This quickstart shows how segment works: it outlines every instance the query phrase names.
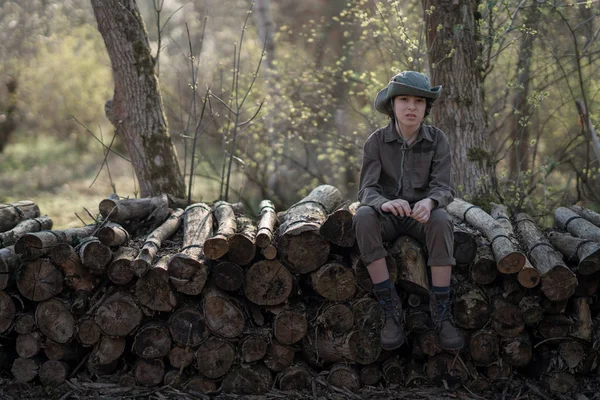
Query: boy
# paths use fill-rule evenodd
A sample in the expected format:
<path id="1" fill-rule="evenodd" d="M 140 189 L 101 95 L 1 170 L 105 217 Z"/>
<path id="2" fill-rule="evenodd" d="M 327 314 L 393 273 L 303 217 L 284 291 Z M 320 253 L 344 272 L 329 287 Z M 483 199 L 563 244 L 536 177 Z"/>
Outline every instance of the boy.
<path id="1" fill-rule="evenodd" d="M 464 339 L 454 323 L 452 312 L 452 296 L 449 288 L 452 267 L 455 263 L 453 256 L 453 225 L 445 208 L 453 199 L 455 194 L 452 176 L 450 147 L 446 135 L 435 127 L 423 124 L 423 120 L 429 113 L 433 103 L 440 96 L 441 86 L 431 87 L 428 77 L 416 71 L 405 71 L 393 77 L 388 86 L 379 92 L 375 101 L 375 109 L 391 118 L 390 124 L 372 133 L 365 143 L 360 178 L 359 199 L 361 203 L 353 222 L 362 259 L 374 284 L 374 294 L 385 310 L 385 324 L 380 334 L 382 348 L 390 350 L 400 347 L 405 341 L 401 301 L 394 285 L 391 281 L 385 260 L 387 253 L 382 242 L 389 242 L 404 234 L 408 234 L 425 243 L 428 250 L 428 264 L 431 268 L 432 283 L 429 305 L 432 319 L 437 331 L 441 347 L 448 350 L 457 350 L 463 347 Z"/>

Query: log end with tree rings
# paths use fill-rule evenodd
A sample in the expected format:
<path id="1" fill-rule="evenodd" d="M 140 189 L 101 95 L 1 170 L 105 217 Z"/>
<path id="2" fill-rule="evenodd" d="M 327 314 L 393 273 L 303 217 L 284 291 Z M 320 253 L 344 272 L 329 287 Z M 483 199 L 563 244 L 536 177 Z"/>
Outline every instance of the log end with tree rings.
<path id="1" fill-rule="evenodd" d="M 179 292 L 190 295 L 197 295 L 201 293 L 206 283 L 208 275 L 208 264 L 206 259 L 197 259 L 185 254 L 181 253 L 172 257 L 168 267 L 170 281 L 174 288 Z"/>
<path id="2" fill-rule="evenodd" d="M 224 261 L 212 268 L 211 273 L 212 278 L 216 286 L 225 291 L 236 291 L 240 289 L 244 283 L 245 274 L 243 269 L 238 265 L 232 262 Z"/>
<path id="3" fill-rule="evenodd" d="M 363 385 L 374 386 L 380 381 L 382 377 L 382 373 L 380 367 L 376 362 L 372 364 L 365 365 L 360 368 L 359 375 L 360 380 Z"/>
<path id="4" fill-rule="evenodd" d="M 238 303 L 234 298 L 213 288 L 209 288 L 209 290 L 205 290 L 203 301 L 203 309 L 206 322 L 210 330 L 215 334 L 224 338 L 234 338 L 241 335 L 245 326 L 245 315 Z"/>
<path id="5" fill-rule="evenodd" d="M 39 258 L 34 260 L 25 262 L 17 280 L 17 287 L 22 295 L 28 299 L 37 302 L 46 300 L 60 293 L 63 289 L 63 274 L 53 265 L 46 259 Z"/>
<path id="6" fill-rule="evenodd" d="M 500 299 L 495 299 L 493 304 L 492 325 L 493 329 L 501 336 L 507 338 L 513 338 L 519 335 L 525 328 L 521 312 L 518 306 Z"/>
<path id="7" fill-rule="evenodd" d="M 543 382 L 545 387 L 551 392 L 565 394 L 574 392 L 577 386 L 577 379 L 570 373 L 566 371 L 561 371 L 547 374 L 544 378 Z"/>
<path id="8" fill-rule="evenodd" d="M 445 353 L 443 353 L 429 358 L 426 368 L 426 373 L 429 381 L 439 385 L 443 384 L 443 380 L 449 385 L 456 385 L 465 382 L 468 378 L 468 372 L 462 364 L 464 363 L 456 362 L 455 357 L 456 356 Z"/>
<path id="9" fill-rule="evenodd" d="M 190 347 L 176 344 L 169 351 L 168 358 L 169 364 L 174 368 L 179 370 L 187 367 L 193 364 L 194 360 L 194 350 Z"/>
<path id="10" fill-rule="evenodd" d="M 29 382 L 36 378 L 38 374 L 40 366 L 40 362 L 36 359 L 24 358 L 18 358 L 14 360 L 11 368 L 11 372 L 16 381 L 21 382 Z"/>
<path id="11" fill-rule="evenodd" d="M 77 337 L 80 343 L 84 346 L 93 346 L 100 340 L 102 333 L 99 326 L 96 323 L 93 318 L 84 318 L 79 321 L 77 332 Z"/>
<path id="12" fill-rule="evenodd" d="M 556 265 L 543 275 L 541 281 L 541 289 L 545 296 L 552 301 L 558 301 L 565 300 L 572 296 L 577 286 L 577 280 L 576 276 L 567 266 L 561 265 Z"/>
<path id="13" fill-rule="evenodd" d="M 65 303 L 57 299 L 49 299 L 38 304 L 35 313 L 36 324 L 43 334 L 50 339 L 58 343 L 67 343 L 74 336 L 75 330 L 75 321 L 71 312 Z"/>
<path id="14" fill-rule="evenodd" d="M 323 238 L 319 235 L 318 231 L 306 231 L 296 235 L 286 234 L 279 238 L 277 246 L 279 257 L 290 269 L 294 273 L 302 274 L 314 271 L 327 262 L 330 251 L 330 244 Z"/>
<path id="15" fill-rule="evenodd" d="M 0 291 L 0 333 L 4 333 L 11 327 L 16 315 L 16 308 L 12 298 L 10 295 L 3 291 Z"/>
<path id="16" fill-rule="evenodd" d="M 541 276 L 538 270 L 533 267 L 528 260 L 526 264 L 522 270 L 518 272 L 518 281 L 522 287 L 530 289 L 536 287 L 539 283 L 541 279 Z"/>
<path id="17" fill-rule="evenodd" d="M 265 306 L 281 304 L 287 300 L 291 293 L 293 288 L 293 277 L 289 270 L 277 260 L 263 260 L 253 264 L 246 272 L 244 288 L 244 292 L 249 301 L 255 304 Z"/>
<path id="18" fill-rule="evenodd" d="M 269 338 L 262 335 L 255 334 L 257 335 L 250 334 L 249 336 L 245 336 L 241 341 L 239 348 L 240 348 L 240 356 L 243 362 L 248 363 L 260 360 L 264 358 L 267 352 L 269 343 Z"/>
<path id="19" fill-rule="evenodd" d="M 278 379 L 279 383 L 279 388 L 284 391 L 299 391 L 310 390 L 312 387 L 312 378 L 311 374 L 308 369 L 302 366 L 298 365 L 294 365 L 281 372 Z"/>
<path id="20" fill-rule="evenodd" d="M 498 270 L 504 274 L 510 274 L 519 272 L 524 266 L 526 262 L 526 257 L 523 253 L 517 252 L 510 252 L 504 255 L 501 259 L 497 261 L 497 266 Z"/>
<path id="21" fill-rule="evenodd" d="M 131 295 L 124 292 L 117 292 L 106 299 L 97 309 L 95 313 L 95 321 L 103 332 L 107 335 L 114 336 L 126 336 L 134 330 L 140 323 L 142 319 L 142 311 L 136 303 Z"/>
<path id="22" fill-rule="evenodd" d="M 219 378 L 223 376 L 228 372 L 236 358 L 236 353 L 231 343 L 215 337 L 211 337 L 204 342 L 200 346 L 196 351 L 196 366 L 197 370 L 202 372 L 202 374 L 208 378 L 213 379 Z"/>
<path id="23" fill-rule="evenodd" d="M 113 338 L 105 336 L 98 341 L 87 360 L 87 367 L 90 373 L 101 375 L 107 375 L 112 373 L 117 368 L 122 355 L 125 350 L 126 342 L 124 338 Z"/>
<path id="24" fill-rule="evenodd" d="M 333 303 L 322 308 L 317 318 L 317 324 L 321 324 L 328 330 L 335 333 L 343 333 L 348 331 L 354 326 L 354 317 L 352 309 L 343 303 Z"/>
<path id="25" fill-rule="evenodd" d="M 142 277 L 138 279 L 135 285 L 135 296 L 139 303 L 151 310 L 169 312 L 173 310 L 177 303 L 175 295 L 171 289 L 168 272 L 163 269 L 157 268 L 153 268 Z"/>
<path id="26" fill-rule="evenodd" d="M 272 382 L 272 376 L 269 370 L 260 365 L 245 366 L 243 365 L 230 371 L 223 380 L 222 385 L 223 392 L 228 393 L 232 393 L 242 395 L 260 395 L 266 393 L 271 388 Z"/>
<path id="27" fill-rule="evenodd" d="M 514 367 L 524 367 L 532 360 L 533 351 L 528 333 L 525 332 L 514 338 L 503 340 L 501 344 L 501 355 L 503 360 L 508 364 Z"/>
<path id="28" fill-rule="evenodd" d="M 229 249 L 229 241 L 225 236 L 221 235 L 217 235 L 213 237 L 206 240 L 203 247 L 205 256 L 212 260 L 216 260 L 224 256 L 228 253 Z"/>
<path id="29" fill-rule="evenodd" d="M 164 362 L 160 359 L 147 359 L 140 358 L 136 362 L 133 368 L 134 375 L 139 385 L 149 387 L 156 386 L 160 384 L 163 380 L 165 372 Z"/>
<path id="30" fill-rule="evenodd" d="M 265 355 L 264 362 L 265 366 L 270 370 L 276 372 L 280 372 L 291 366 L 293 362 L 295 353 L 295 349 L 293 347 L 289 346 L 279 343 L 275 340 L 272 340 L 268 347 L 267 354 Z"/>
<path id="31" fill-rule="evenodd" d="M 331 213 L 323 223 L 319 229 L 320 235 L 328 241 L 338 246 L 347 248 L 352 247 L 355 243 L 355 232 L 353 228 L 353 213 L 346 208 L 342 208 Z"/>
<path id="32" fill-rule="evenodd" d="M 339 263 L 329 263 L 322 266 L 311 274 L 312 287 L 318 294 L 327 299 L 333 301 L 345 301 L 353 297 L 356 291 L 356 279 L 352 270 Z"/>
<path id="33" fill-rule="evenodd" d="M 139 357 L 146 359 L 162 358 L 168 354 L 172 343 L 169 333 L 166 327 L 158 323 L 149 323 L 137 331 L 132 348 L 134 353 Z"/>
<path id="34" fill-rule="evenodd" d="M 256 254 L 256 246 L 254 240 L 250 240 L 246 235 L 240 234 L 235 234 L 228 239 L 228 246 L 227 259 L 232 262 L 239 265 L 247 265 L 251 263 L 254 259 Z"/>
<path id="35" fill-rule="evenodd" d="M 491 312 L 490 307 L 484 295 L 480 290 L 474 289 L 459 296 L 455 301 L 453 311 L 454 311 L 455 321 L 458 326 L 467 329 L 480 329 L 488 322 Z"/>
<path id="36" fill-rule="evenodd" d="M 77 251 L 80 256 L 82 264 L 93 273 L 99 275 L 103 275 L 113 256 L 111 249 L 107 246 L 101 243 L 96 237 L 91 236 L 82 240 L 80 244 L 77 247 Z"/>
<path id="37" fill-rule="evenodd" d="M 472 359 L 475 365 L 484 366 L 488 366 L 498 360 L 499 352 L 499 338 L 493 331 L 484 329 L 476 332 L 471 335 L 469 342 L 469 350 Z"/>
<path id="38" fill-rule="evenodd" d="M 308 322 L 304 313 L 291 310 L 286 310 L 276 315 L 273 325 L 274 336 L 283 344 L 290 345 L 298 342 L 306 335 Z"/>
<path id="39" fill-rule="evenodd" d="M 194 306 L 185 306 L 172 313 L 168 321 L 168 325 L 169 331 L 174 342 L 184 346 L 195 347 L 208 338 L 210 332 L 206 323 L 202 310 Z"/>
<path id="40" fill-rule="evenodd" d="M 327 382 L 331 385 L 338 388 L 352 392 L 357 392 L 360 387 L 360 380 L 358 374 L 355 369 L 350 366 L 343 364 L 335 364 L 331 369 L 327 378 Z"/>
<path id="41" fill-rule="evenodd" d="M 197 392 L 202 394 L 206 394 L 216 392 L 218 388 L 217 382 L 200 375 L 196 375 L 189 378 L 183 386 L 184 390 L 191 392 Z"/>
<path id="42" fill-rule="evenodd" d="M 41 383 L 45 386 L 57 387 L 64 383 L 68 376 L 70 370 L 69 366 L 66 362 L 53 360 L 49 360 L 44 362 L 41 366 L 39 370 L 39 378 Z"/>

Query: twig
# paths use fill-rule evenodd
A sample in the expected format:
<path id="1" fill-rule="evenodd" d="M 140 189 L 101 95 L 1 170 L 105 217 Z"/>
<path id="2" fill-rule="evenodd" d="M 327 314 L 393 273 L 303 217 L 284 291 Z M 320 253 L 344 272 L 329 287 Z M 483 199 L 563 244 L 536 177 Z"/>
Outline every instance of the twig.
<path id="1" fill-rule="evenodd" d="M 549 338 L 541 341 L 534 346 L 534 349 L 541 345 L 542 344 L 549 341 L 554 340 L 564 340 L 571 339 L 568 337 L 555 337 L 553 338 Z"/>
<path id="2" fill-rule="evenodd" d="M 70 374 L 69 377 L 69 379 L 74 377 L 75 375 L 87 361 L 91 354 L 91 352 L 84 356 L 83 359 L 81 361 Z"/>
<path id="3" fill-rule="evenodd" d="M 532 392 L 533 392 L 538 396 L 544 399 L 545 400 L 552 400 L 549 396 L 545 395 L 537 386 L 529 382 L 526 383 L 526 384 Z"/>

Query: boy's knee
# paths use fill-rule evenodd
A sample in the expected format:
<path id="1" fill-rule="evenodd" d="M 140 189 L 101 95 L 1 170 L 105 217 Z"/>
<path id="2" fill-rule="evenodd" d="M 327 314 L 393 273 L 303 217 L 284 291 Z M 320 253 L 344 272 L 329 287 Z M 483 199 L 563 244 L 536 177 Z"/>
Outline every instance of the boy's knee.
<path id="1" fill-rule="evenodd" d="M 369 206 L 360 206 L 353 217 L 353 226 L 356 227 L 360 225 L 368 224 L 378 222 L 378 213 L 373 207 Z"/>
<path id="2" fill-rule="evenodd" d="M 452 229 L 452 221 L 450 216 L 448 212 L 444 209 L 435 208 L 437 209 L 432 210 L 429 221 L 430 226 L 434 226 L 440 228 Z"/>

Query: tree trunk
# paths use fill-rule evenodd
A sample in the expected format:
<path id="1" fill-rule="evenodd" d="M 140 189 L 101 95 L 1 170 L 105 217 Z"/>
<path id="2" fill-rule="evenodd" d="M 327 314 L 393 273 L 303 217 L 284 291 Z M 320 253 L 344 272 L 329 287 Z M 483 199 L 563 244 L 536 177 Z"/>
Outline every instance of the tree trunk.
<path id="1" fill-rule="evenodd" d="M 38 258 L 38 259 L 24 263 L 16 283 L 20 293 L 25 297 L 30 300 L 38 302 L 48 299 L 60 293 L 63 289 L 63 274 L 46 259 Z"/>
<path id="2" fill-rule="evenodd" d="M 360 204 L 359 202 L 356 202 L 336 210 L 330 214 L 320 228 L 320 235 L 331 243 L 341 247 L 353 247 L 356 239 L 353 227 L 353 217 Z"/>
<path id="3" fill-rule="evenodd" d="M 467 222 L 481 231 L 487 238 L 490 241 L 495 258 L 497 262 L 497 267 L 499 271 L 506 274 L 519 272 L 526 263 L 526 259 L 525 255 L 521 253 L 516 245 L 508 236 L 504 227 L 483 210 L 478 207 L 459 199 L 455 199 L 447 207 L 448 212 L 458 218 Z"/>
<path id="4" fill-rule="evenodd" d="M 218 201 L 213 206 L 213 214 L 218 224 L 218 228 L 215 236 L 208 238 L 204 244 L 204 252 L 209 259 L 214 260 L 221 258 L 229 251 L 229 244 L 228 239 L 236 233 L 237 229 L 237 223 L 234 211 L 229 203 L 222 201 Z"/>
<path id="5" fill-rule="evenodd" d="M 132 347 L 133 352 L 139 357 L 146 359 L 151 359 L 162 358 L 168 354 L 172 344 L 168 329 L 164 325 L 159 322 L 150 321 L 143 326 L 137 331 Z"/>
<path id="6" fill-rule="evenodd" d="M 264 306 L 269 305 L 276 305 L 285 302 L 292 292 L 293 286 L 293 276 L 281 263 L 275 260 L 264 260 L 254 263 L 246 272 L 244 290 L 245 295 L 249 301 L 255 304 Z"/>
<path id="7" fill-rule="evenodd" d="M 151 310 L 169 312 L 176 306 L 177 301 L 169 283 L 168 264 L 171 256 L 165 255 L 159 259 L 157 263 L 151 268 L 149 272 L 137 280 L 135 287 L 135 297 L 141 305 Z"/>
<path id="8" fill-rule="evenodd" d="M 565 264 L 562 259 L 562 255 L 556 251 L 544 236 L 537 226 L 527 214 L 521 213 L 516 216 L 516 225 L 517 229 L 529 251 L 529 254 L 534 266 L 541 274 L 541 289 L 545 296 L 552 301 L 558 301 L 568 299 L 574 292 L 577 286 L 577 280 L 575 275 Z"/>
<path id="9" fill-rule="evenodd" d="M 202 374 L 208 378 L 214 379 L 219 378 L 227 373 L 235 361 L 236 355 L 234 348 L 230 342 L 215 337 L 211 337 L 204 342 L 196 351 L 196 366 L 197 370 L 202 372 Z"/>
<path id="10" fill-rule="evenodd" d="M 467 196 L 472 199 L 491 194 L 494 171 L 494 162 L 490 150 L 482 91 L 480 85 L 482 72 L 479 65 L 480 56 L 477 43 L 478 31 L 478 22 L 474 17 L 478 4 L 478 0 L 423 0 L 423 9 L 427 11 L 425 15 L 426 28 L 426 40 L 433 85 L 443 85 L 444 89 L 433 110 L 434 121 L 436 126 L 448 134 L 451 145 L 452 165 L 456 186 L 463 189 L 457 192 L 458 197 Z"/>
<path id="11" fill-rule="evenodd" d="M 126 229 L 119 224 L 114 222 L 109 221 L 102 226 L 98 231 L 97 236 L 101 243 L 107 246 L 112 247 L 116 247 L 126 245 L 129 239 L 129 234 Z"/>
<path id="12" fill-rule="evenodd" d="M 97 284 L 97 278 L 90 273 L 82 264 L 79 256 L 73 247 L 66 243 L 60 243 L 50 251 L 50 261 L 64 274 L 65 284 L 70 288 L 76 291 L 81 291 L 91 293 L 95 288 Z"/>
<path id="13" fill-rule="evenodd" d="M 330 245 L 319 233 L 320 227 L 327 217 L 328 213 L 332 212 L 342 201 L 342 196 L 338 189 L 328 185 L 321 185 L 314 189 L 310 194 L 288 209 L 284 216 L 284 220 L 279 229 L 280 233 L 277 246 L 280 257 L 293 273 L 307 273 L 313 271 L 325 263 L 329 257 Z M 308 253 L 306 249 L 312 249 Z"/>
<path id="14" fill-rule="evenodd" d="M 14 246 L 8 246 L 10 247 L 0 248 L 0 290 L 3 290 L 14 280 L 13 275 L 20 263 L 20 257 L 16 254 L 14 250 Z"/>
<path id="15" fill-rule="evenodd" d="M 184 214 L 184 234 L 182 250 L 177 254 L 173 256 L 169 264 L 168 270 L 171 282 L 176 290 L 182 293 L 190 295 L 197 295 L 201 293 L 208 276 L 208 267 L 206 258 L 204 257 L 203 246 L 207 238 L 212 236 L 212 227 L 213 223 L 212 212 L 209 207 L 202 203 L 197 203 L 187 207 Z"/>
<path id="16" fill-rule="evenodd" d="M 162 246 L 162 242 L 170 237 L 180 229 L 182 216 L 184 211 L 178 208 L 179 209 L 173 210 L 169 218 L 160 226 L 148 235 L 138 255 L 132 263 L 132 265 L 134 272 L 137 277 L 141 277 L 145 275 L 151 267 L 154 260 L 159 250 Z"/>
<path id="17" fill-rule="evenodd" d="M 53 222 L 48 216 L 43 216 L 37 218 L 27 219 L 20 222 L 13 228 L 8 231 L 0 233 L 0 248 L 9 246 L 15 244 L 18 239 L 25 234 L 33 232 L 37 232 L 45 230 L 52 230 Z"/>
<path id="18" fill-rule="evenodd" d="M 63 230 L 56 230 L 31 233 L 26 234 L 19 238 L 15 244 L 15 252 L 21 256 L 25 260 L 30 260 L 48 255 L 52 248 L 61 243 L 66 243 L 75 246 L 83 239 L 92 235 L 96 229 L 96 225 L 89 225 L 81 228 L 71 228 Z"/>
<path id="19" fill-rule="evenodd" d="M 204 315 L 198 306 L 191 304 L 180 308 L 171 314 L 167 324 L 172 338 L 174 342 L 182 346 L 189 347 L 195 347 L 208 338 L 210 332 L 206 323 Z"/>
<path id="20" fill-rule="evenodd" d="M 237 232 L 228 239 L 229 250 L 227 254 L 228 260 L 239 265 L 247 265 L 252 262 L 256 254 L 256 246 L 255 244 L 257 229 L 256 225 L 247 217 L 239 214 L 236 219 L 237 225 Z"/>
<path id="21" fill-rule="evenodd" d="M 142 319 L 142 313 L 132 296 L 125 292 L 116 292 L 105 300 L 98 308 L 95 313 L 95 321 L 105 335 L 122 337 L 126 336 L 138 327 Z"/>
<path id="22" fill-rule="evenodd" d="M 277 223 L 277 217 L 273 203 L 269 200 L 263 200 L 259 205 L 259 214 L 260 218 L 257 229 L 256 244 L 259 248 L 264 249 L 268 247 L 272 244 L 275 227 Z"/>
<path id="23" fill-rule="evenodd" d="M 65 303 L 57 299 L 49 299 L 38 304 L 35 313 L 36 324 L 40 330 L 45 336 L 54 341 L 61 344 L 69 342 L 75 333 L 75 321 L 71 312 Z"/>
<path id="24" fill-rule="evenodd" d="M 582 275 L 591 275 L 600 270 L 600 243 L 586 239 L 577 238 L 570 235 L 558 232 L 551 232 L 546 235 L 553 246 L 557 248 L 563 255 L 567 262 L 578 260 L 577 272 Z"/>
<path id="25" fill-rule="evenodd" d="M 574 236 L 595 241 L 600 241 L 600 228 L 566 207 L 558 207 L 555 211 L 555 223 L 560 229 L 565 230 L 572 234 Z"/>
<path id="26" fill-rule="evenodd" d="M 322 266 L 317 270 L 311 273 L 311 281 L 313 289 L 320 295 L 325 298 L 332 301 L 345 301 L 350 299 L 356 293 L 356 279 L 352 270 L 342 264 L 333 262 L 334 263 L 328 263 Z"/>
<path id="27" fill-rule="evenodd" d="M 245 326 L 245 315 L 236 300 L 232 297 L 220 291 L 214 287 L 208 287 L 204 290 L 203 297 L 203 309 L 207 324 L 210 330 L 215 334 L 221 337 L 231 339 L 241 335 Z"/>
<path id="28" fill-rule="evenodd" d="M 152 56 L 144 23 L 135 0 L 110 0 L 106 1 L 92 0 L 92 5 L 98 25 L 98 29 L 102 35 L 113 67 L 113 78 L 115 85 L 114 95 L 110 106 L 110 119 L 119 134 L 123 137 L 133 164 L 140 187 L 142 197 L 156 196 L 165 193 L 181 198 L 185 197 L 185 183 L 178 163 L 177 154 L 169 134 L 160 93 L 158 79 L 155 73 L 155 61 Z"/>
<path id="29" fill-rule="evenodd" d="M 33 201 L 28 200 L 7 204 L 0 204 L 0 232 L 5 232 L 11 230 L 21 222 L 27 219 L 36 218 L 40 216 L 40 211 L 38 206 Z"/>
<path id="30" fill-rule="evenodd" d="M 136 256 L 138 252 L 136 249 L 128 247 L 120 247 L 114 255 L 113 259 L 106 269 L 107 275 L 111 282 L 117 285 L 125 285 L 132 281 L 134 277 L 134 270 L 132 266 L 132 262 Z"/>

